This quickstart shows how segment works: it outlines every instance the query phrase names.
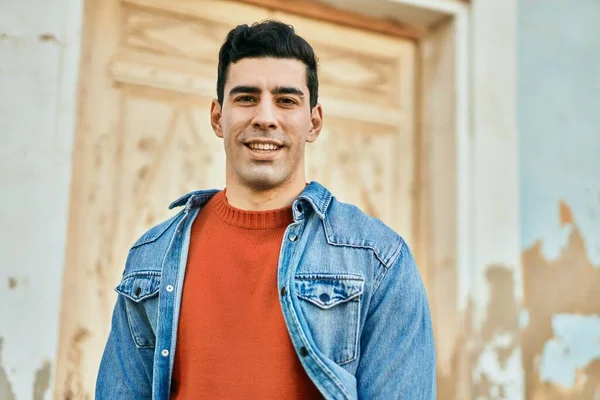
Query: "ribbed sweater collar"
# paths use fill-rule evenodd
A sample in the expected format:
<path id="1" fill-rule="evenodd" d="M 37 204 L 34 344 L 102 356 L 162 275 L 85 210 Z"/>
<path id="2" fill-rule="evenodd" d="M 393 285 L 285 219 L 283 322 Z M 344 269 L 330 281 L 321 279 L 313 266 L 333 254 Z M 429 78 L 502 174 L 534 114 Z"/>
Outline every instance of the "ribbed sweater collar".
<path id="1" fill-rule="evenodd" d="M 291 206 L 273 210 L 263 211 L 254 211 L 242 210 L 234 207 L 229 204 L 226 197 L 226 191 L 219 191 L 205 207 L 213 210 L 219 218 L 227 224 L 246 229 L 269 229 L 285 227 L 293 222 L 293 215 Z"/>

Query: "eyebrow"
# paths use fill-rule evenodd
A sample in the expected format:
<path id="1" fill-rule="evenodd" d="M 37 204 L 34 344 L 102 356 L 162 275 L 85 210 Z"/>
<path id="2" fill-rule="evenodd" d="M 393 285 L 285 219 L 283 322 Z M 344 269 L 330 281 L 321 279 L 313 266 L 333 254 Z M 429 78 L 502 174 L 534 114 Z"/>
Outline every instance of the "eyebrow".
<path id="1" fill-rule="evenodd" d="M 295 87 L 290 87 L 281 86 L 274 88 L 271 93 L 274 94 L 290 94 L 297 95 L 300 97 L 304 97 L 304 93 L 299 89 Z"/>
<path id="2" fill-rule="evenodd" d="M 242 85 L 240 86 L 236 86 L 231 89 L 228 96 L 232 96 L 239 93 L 245 93 L 258 94 L 260 93 L 260 89 L 258 87 L 254 86 L 246 86 Z"/>
<path id="3" fill-rule="evenodd" d="M 275 95 L 280 94 L 291 94 L 296 95 L 303 98 L 305 96 L 303 92 L 299 89 L 295 87 L 289 86 L 277 86 L 270 92 Z M 229 95 L 230 96 L 241 93 L 260 94 L 261 90 L 259 87 L 255 86 L 240 85 L 234 87 L 230 90 Z"/>

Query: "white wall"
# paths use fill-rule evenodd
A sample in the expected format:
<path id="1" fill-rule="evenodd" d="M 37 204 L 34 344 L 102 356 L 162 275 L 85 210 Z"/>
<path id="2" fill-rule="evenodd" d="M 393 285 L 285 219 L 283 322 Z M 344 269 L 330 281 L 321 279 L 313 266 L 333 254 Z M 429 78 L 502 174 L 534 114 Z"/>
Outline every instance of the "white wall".
<path id="1" fill-rule="evenodd" d="M 598 112 L 600 101 L 600 2 L 592 0 L 574 2 L 519 0 L 518 109 L 520 157 L 523 265 L 525 288 L 524 308 L 528 316 L 528 323 L 522 336 L 525 345 L 532 348 L 524 362 L 532 377 L 527 389 L 530 397 L 560 398 L 600 398 L 600 301 L 600 141 L 600 116 Z M 547 301 L 556 293 L 561 293 L 558 301 Z"/>
<path id="2" fill-rule="evenodd" d="M 70 173 L 76 103 L 75 99 L 78 73 L 83 0 L 0 0 L 0 227 L 0 317 L 0 399 L 49 399 L 56 351 L 68 210 Z"/>

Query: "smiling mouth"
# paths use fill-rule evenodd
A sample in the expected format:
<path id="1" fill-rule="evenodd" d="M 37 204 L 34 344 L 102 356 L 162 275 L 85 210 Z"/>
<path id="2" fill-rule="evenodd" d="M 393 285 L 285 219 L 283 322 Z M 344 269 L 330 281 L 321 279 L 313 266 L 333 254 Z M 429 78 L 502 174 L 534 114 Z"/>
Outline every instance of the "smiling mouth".
<path id="1" fill-rule="evenodd" d="M 273 152 L 278 150 L 282 148 L 282 146 L 278 146 L 274 144 L 268 143 L 250 143 L 245 145 L 253 151 L 262 152 Z"/>

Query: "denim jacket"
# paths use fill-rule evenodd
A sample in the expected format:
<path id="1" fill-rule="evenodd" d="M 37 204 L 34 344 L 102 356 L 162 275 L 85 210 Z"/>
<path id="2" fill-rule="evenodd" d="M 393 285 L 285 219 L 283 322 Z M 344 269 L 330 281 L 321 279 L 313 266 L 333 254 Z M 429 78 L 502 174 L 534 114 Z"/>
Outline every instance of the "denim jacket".
<path id="1" fill-rule="evenodd" d="M 284 320 L 300 361 L 311 379 L 326 399 L 434 399 L 436 391 L 434 342 L 429 308 L 423 284 L 410 250 L 401 237 L 378 220 L 367 216 L 356 207 L 337 201 L 328 190 L 312 181 L 294 202 L 292 207 L 294 220 L 285 231 L 278 264 L 278 291 Z M 165 400 L 169 398 L 172 372 L 176 349 L 178 320 L 192 223 L 201 208 L 217 191 L 194 191 L 173 202 L 169 208 L 185 206 L 179 213 L 143 234 L 130 249 L 122 279 L 116 290 L 119 294 L 114 310 L 111 329 L 101 362 L 96 388 L 96 399 L 142 399 Z"/>

